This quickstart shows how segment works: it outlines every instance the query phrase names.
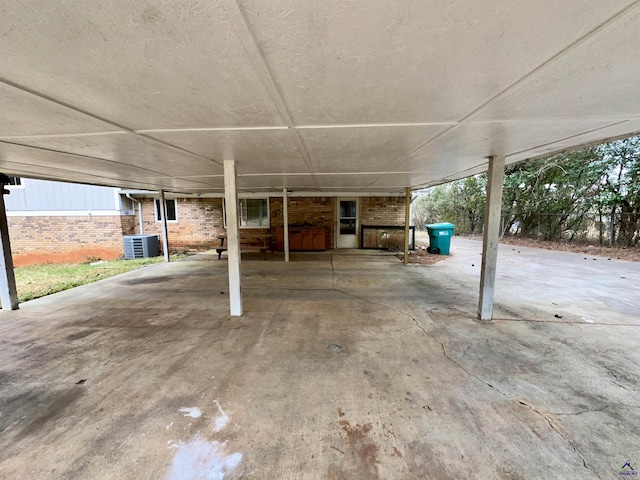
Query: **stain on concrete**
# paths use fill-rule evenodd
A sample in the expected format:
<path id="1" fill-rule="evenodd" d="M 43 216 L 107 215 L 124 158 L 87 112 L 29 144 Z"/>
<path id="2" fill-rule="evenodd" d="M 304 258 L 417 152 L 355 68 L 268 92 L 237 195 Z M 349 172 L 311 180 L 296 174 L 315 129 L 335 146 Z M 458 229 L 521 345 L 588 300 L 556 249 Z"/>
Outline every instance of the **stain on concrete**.
<path id="1" fill-rule="evenodd" d="M 183 407 L 178 410 L 183 413 L 183 416 L 188 417 L 195 418 L 199 418 L 203 415 L 202 414 L 201 410 L 197 407 Z"/>
<path id="2" fill-rule="evenodd" d="M 353 423 L 347 420 L 340 420 L 339 424 L 343 432 L 343 439 L 350 448 L 349 449 L 359 461 L 359 466 L 362 471 L 366 471 L 373 478 L 379 478 L 378 473 L 378 465 L 380 461 L 378 457 L 379 451 L 379 446 L 368 437 L 374 425 L 370 422 L 365 424 Z"/>
<path id="3" fill-rule="evenodd" d="M 164 276 L 156 276 L 137 278 L 122 280 L 121 279 L 120 284 L 133 286 L 139 285 L 143 286 L 144 285 L 160 283 L 169 282 L 175 279 L 173 276 L 166 275 Z"/>
<path id="4" fill-rule="evenodd" d="M 220 432 L 227 424 L 229 420 L 229 417 L 221 407 L 219 402 L 217 401 L 219 400 L 213 400 L 216 405 L 220 414 L 220 416 L 216 418 L 215 423 L 214 431 L 216 432 Z"/>
<path id="5" fill-rule="evenodd" d="M 65 337 L 66 340 L 72 341 L 81 339 L 89 336 L 97 332 L 97 330 L 89 329 L 87 330 L 82 331 L 72 334 L 71 334 Z"/>
<path id="6" fill-rule="evenodd" d="M 13 415 L 22 417 L 19 423 L 26 424 L 16 436 L 16 440 L 21 439 L 37 432 L 42 433 L 41 431 L 53 425 L 58 418 L 63 417 L 65 413 L 86 392 L 83 387 L 74 385 L 72 388 L 53 392 L 37 389 L 27 392 L 4 404 L 13 404 L 16 409 L 13 413 Z M 3 424 L 2 431 L 6 428 Z"/>
<path id="7" fill-rule="evenodd" d="M 408 445 L 409 453 L 406 458 L 411 472 L 419 473 L 419 478 L 432 479 L 439 479 L 443 480 L 463 478 L 474 478 L 471 469 L 469 477 L 457 474 L 452 475 L 447 466 L 443 461 L 443 456 L 435 451 L 429 443 L 421 441 L 415 441 Z"/>
<path id="8" fill-rule="evenodd" d="M 342 471 L 338 465 L 332 464 L 328 466 L 327 476 L 327 480 L 351 480 L 354 478 Z"/>
<path id="9" fill-rule="evenodd" d="M 207 442 L 196 438 L 189 441 L 172 445 L 176 450 L 171 466 L 165 480 L 205 479 L 210 480 L 223 480 L 225 476 L 237 467 L 242 459 L 242 454 L 238 452 L 226 454 L 226 444 L 217 441 Z"/>
<path id="10" fill-rule="evenodd" d="M 346 347 L 338 343 L 332 343 L 327 346 L 327 348 L 330 350 L 337 353 L 345 353 L 346 351 Z"/>
<path id="11" fill-rule="evenodd" d="M 403 459 L 404 457 L 404 456 L 395 446 L 392 448 L 393 452 L 392 451 L 391 456 Z"/>

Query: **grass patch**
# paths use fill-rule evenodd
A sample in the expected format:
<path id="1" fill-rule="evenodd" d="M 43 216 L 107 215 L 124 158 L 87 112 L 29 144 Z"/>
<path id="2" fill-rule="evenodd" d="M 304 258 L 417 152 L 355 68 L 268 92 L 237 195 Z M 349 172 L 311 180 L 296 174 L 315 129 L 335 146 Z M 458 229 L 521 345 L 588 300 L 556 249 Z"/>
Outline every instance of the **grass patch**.
<path id="1" fill-rule="evenodd" d="M 165 258 L 159 257 L 125 260 L 117 260 L 94 264 L 87 263 L 79 264 L 49 264 L 21 267 L 15 268 L 16 284 L 19 298 L 19 302 L 23 302 L 55 293 L 140 268 L 145 266 L 162 262 Z M 184 256 L 172 256 L 172 260 L 181 258 Z"/>

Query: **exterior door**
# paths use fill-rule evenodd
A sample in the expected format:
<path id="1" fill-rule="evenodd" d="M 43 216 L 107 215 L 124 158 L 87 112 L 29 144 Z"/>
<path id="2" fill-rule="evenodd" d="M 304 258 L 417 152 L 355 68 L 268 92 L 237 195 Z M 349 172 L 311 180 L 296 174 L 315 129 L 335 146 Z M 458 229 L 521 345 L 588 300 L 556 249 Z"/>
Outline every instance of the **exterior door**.
<path id="1" fill-rule="evenodd" d="M 337 248 L 359 248 L 359 232 L 360 228 L 359 209 L 359 202 L 357 198 L 338 198 L 337 219 Z"/>

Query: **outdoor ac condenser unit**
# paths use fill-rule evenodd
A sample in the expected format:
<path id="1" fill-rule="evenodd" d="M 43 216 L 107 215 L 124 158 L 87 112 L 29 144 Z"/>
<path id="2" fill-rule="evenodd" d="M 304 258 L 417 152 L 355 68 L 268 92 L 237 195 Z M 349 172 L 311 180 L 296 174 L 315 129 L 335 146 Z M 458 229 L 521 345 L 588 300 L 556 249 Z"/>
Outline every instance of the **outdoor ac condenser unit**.
<path id="1" fill-rule="evenodd" d="M 132 235 L 130 236 L 124 236 L 124 249 L 125 259 L 143 258 L 159 256 L 159 240 L 157 235 Z"/>

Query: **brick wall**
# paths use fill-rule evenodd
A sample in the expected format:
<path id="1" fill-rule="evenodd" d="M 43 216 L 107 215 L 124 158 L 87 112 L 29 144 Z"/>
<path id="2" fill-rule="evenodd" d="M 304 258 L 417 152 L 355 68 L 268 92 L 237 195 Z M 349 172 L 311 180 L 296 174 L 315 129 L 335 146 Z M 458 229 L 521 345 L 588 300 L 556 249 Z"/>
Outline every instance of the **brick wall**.
<path id="1" fill-rule="evenodd" d="M 288 209 L 289 225 L 299 225 L 308 224 L 318 227 L 324 227 L 326 231 L 326 244 L 328 249 L 334 248 L 335 232 L 335 207 L 336 199 L 332 197 L 290 197 L 288 200 Z M 282 197 L 272 197 L 270 200 L 270 220 L 272 229 L 284 227 L 282 204 Z"/>
<path id="2" fill-rule="evenodd" d="M 46 263 L 80 263 L 92 258 L 107 260 L 115 259 L 124 256 L 122 236 L 132 234 L 134 230 L 134 216 L 85 216 L 71 216 L 49 217 L 42 216 L 24 217 L 8 217 L 13 260 L 15 266 L 22 266 Z"/>
<path id="3" fill-rule="evenodd" d="M 218 245 L 218 235 L 226 233 L 223 221 L 223 201 L 219 198 L 176 198 L 178 222 L 168 222 L 169 245 L 171 251 L 186 249 L 193 250 L 205 250 Z M 305 224 L 325 228 L 327 249 L 334 248 L 336 215 L 335 211 L 336 197 L 288 197 L 289 225 L 301 225 Z M 405 197 L 362 197 L 360 201 L 361 224 L 394 225 L 404 225 Z M 142 199 L 144 234 L 161 234 L 161 224 L 155 220 L 154 204 L 152 199 Z M 269 197 L 270 226 L 272 231 L 283 226 L 282 197 Z M 242 229 L 246 233 L 252 231 L 263 233 L 264 229 Z"/>
<path id="4" fill-rule="evenodd" d="M 222 209 L 222 198 L 177 198 L 176 202 L 177 214 L 177 222 L 168 222 L 169 251 L 184 250 L 207 250 L 219 244 L 218 236 L 225 233 Z M 144 234 L 158 234 L 160 238 L 160 244 L 162 249 L 162 227 L 160 222 L 156 221 L 154 203 L 153 199 L 141 199 L 143 215 Z M 139 228 L 136 220 L 136 233 L 139 233 Z"/>
<path id="5" fill-rule="evenodd" d="M 405 203 L 406 201 L 404 197 L 362 197 L 360 201 L 361 220 L 361 224 L 366 225 L 376 225 L 403 226 L 405 221 Z"/>
<path id="6" fill-rule="evenodd" d="M 75 216 L 53 217 L 8 217 L 15 266 L 43 263 L 85 262 L 88 258 L 113 259 L 123 256 L 123 236 L 139 233 L 137 213 L 135 216 Z M 219 198 L 177 198 L 178 222 L 168 222 L 170 250 L 206 250 L 219 244 L 218 236 L 225 233 L 222 209 L 223 201 Z M 327 248 L 334 248 L 335 232 L 335 213 L 336 197 L 289 197 L 289 225 L 308 224 L 326 229 Z M 404 225 L 405 201 L 403 197 L 361 197 L 360 202 L 361 223 L 365 225 Z M 155 220 L 155 211 L 152 199 L 142 199 L 144 229 L 146 234 L 157 234 L 161 237 L 161 224 Z M 282 197 L 271 197 L 269 201 L 270 207 L 270 225 L 272 230 L 283 227 Z"/>
<path id="7" fill-rule="evenodd" d="M 375 225 L 386 226 L 404 226 L 405 218 L 405 203 L 406 201 L 404 197 L 363 197 L 361 200 L 361 224 L 371 226 Z M 363 248 L 386 248 L 394 250 L 403 248 L 404 242 L 404 230 L 366 229 L 362 241 Z"/>

